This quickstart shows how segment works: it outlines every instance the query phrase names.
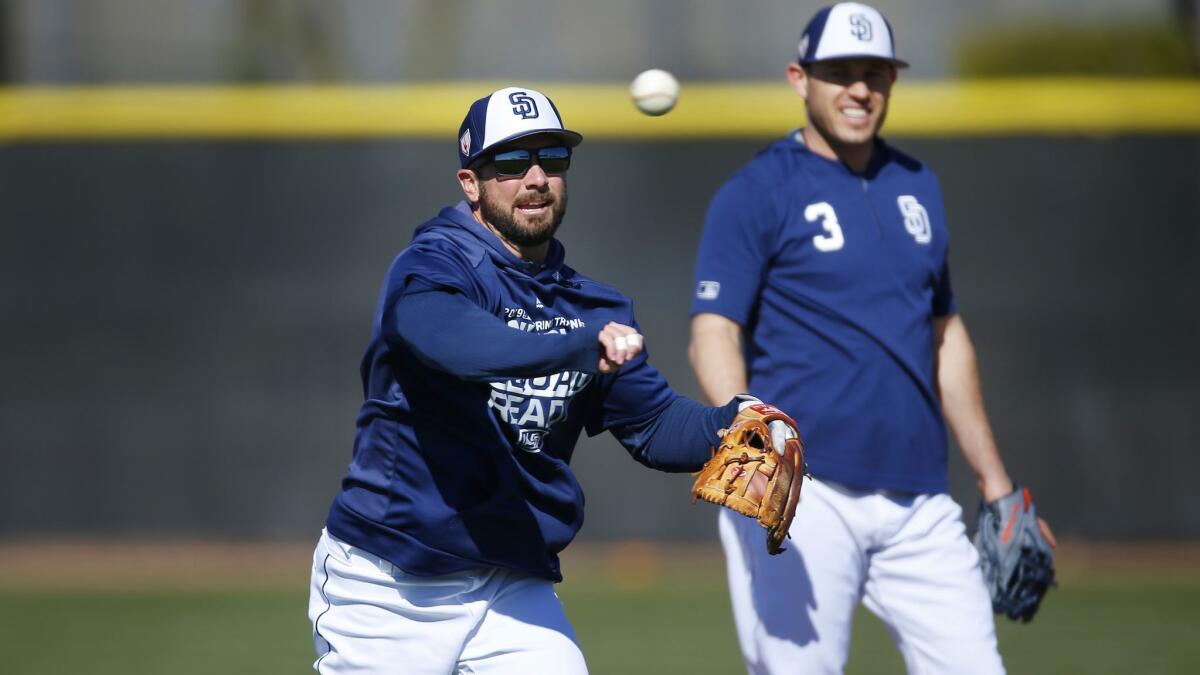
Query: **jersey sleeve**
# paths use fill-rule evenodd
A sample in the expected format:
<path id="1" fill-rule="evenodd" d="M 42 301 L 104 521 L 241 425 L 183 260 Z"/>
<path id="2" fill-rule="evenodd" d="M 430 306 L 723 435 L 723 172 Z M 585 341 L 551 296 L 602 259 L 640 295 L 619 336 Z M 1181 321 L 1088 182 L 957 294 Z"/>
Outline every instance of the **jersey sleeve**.
<path id="1" fill-rule="evenodd" d="M 937 318 L 957 313 L 957 307 L 951 284 L 948 254 L 947 255 L 935 283 L 932 299 L 932 315 Z"/>
<path id="2" fill-rule="evenodd" d="M 725 183 L 716 194 L 710 204 L 702 234 L 695 269 L 695 283 L 691 315 L 709 312 L 722 315 L 745 326 L 753 308 L 769 262 L 779 224 L 773 198 L 766 186 L 744 174 L 738 174 Z"/>
<path id="3" fill-rule="evenodd" d="M 931 302 L 931 314 L 935 317 L 943 317 L 957 313 L 957 306 L 952 287 L 949 260 L 949 228 L 941 230 L 946 238 L 941 242 L 942 248 L 942 264 L 934 280 Z M 945 221 L 944 203 L 940 184 L 936 176 L 929 169 L 924 169 L 924 175 L 928 176 L 929 186 L 928 203 L 932 205 L 938 214 L 939 221 Z"/>

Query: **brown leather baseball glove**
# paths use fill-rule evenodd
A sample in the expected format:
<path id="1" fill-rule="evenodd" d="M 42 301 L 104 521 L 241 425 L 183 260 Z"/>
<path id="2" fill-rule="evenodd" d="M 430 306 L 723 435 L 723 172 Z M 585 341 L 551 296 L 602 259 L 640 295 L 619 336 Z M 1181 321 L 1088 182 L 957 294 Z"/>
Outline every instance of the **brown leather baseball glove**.
<path id="1" fill-rule="evenodd" d="M 756 519 L 767 531 L 767 551 L 773 555 L 783 552 L 782 541 L 787 535 L 798 503 L 802 479 L 807 473 L 803 457 L 803 446 L 793 420 L 779 409 L 764 403 L 755 403 L 742 408 L 729 429 L 721 431 L 721 445 L 714 449 L 713 456 L 698 473 L 692 490 L 693 502 L 698 499 L 727 507 L 739 513 Z"/>

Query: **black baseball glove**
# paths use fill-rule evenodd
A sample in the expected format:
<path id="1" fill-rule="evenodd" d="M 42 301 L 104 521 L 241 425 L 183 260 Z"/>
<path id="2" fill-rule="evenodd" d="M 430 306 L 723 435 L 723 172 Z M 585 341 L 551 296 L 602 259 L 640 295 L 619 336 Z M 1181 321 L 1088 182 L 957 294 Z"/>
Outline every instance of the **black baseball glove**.
<path id="1" fill-rule="evenodd" d="M 1052 548 L 1040 529 L 1030 491 L 1014 484 L 1015 489 L 1012 493 L 989 504 L 981 503 L 974 543 L 979 553 L 985 582 L 990 592 L 994 611 L 1022 623 L 1032 620 L 1048 588 L 1055 585 Z"/>

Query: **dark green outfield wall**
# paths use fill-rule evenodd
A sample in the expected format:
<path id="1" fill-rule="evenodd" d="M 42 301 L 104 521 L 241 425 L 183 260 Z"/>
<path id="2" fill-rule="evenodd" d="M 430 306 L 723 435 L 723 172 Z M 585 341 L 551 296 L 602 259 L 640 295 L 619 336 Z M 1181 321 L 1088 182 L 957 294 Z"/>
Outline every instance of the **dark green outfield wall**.
<path id="1" fill-rule="evenodd" d="M 0 536 L 117 535 L 313 537 L 348 459 L 360 389 L 357 370 L 381 276 L 416 224 L 458 196 L 451 145 L 425 142 L 0 144 Z M 1200 537 L 1200 281 L 1200 136 L 897 141 L 939 172 L 951 220 L 952 258 L 960 306 L 977 344 L 991 417 L 1012 472 L 1035 487 L 1041 509 L 1065 535 Z M 570 263 L 634 296 L 654 363 L 686 394 L 697 391 L 685 359 L 692 259 L 708 195 L 761 142 L 593 143 L 581 147 L 572 172 L 570 213 L 561 233 Z M 713 507 L 687 505 L 688 478 L 645 471 L 607 436 L 582 442 L 574 464 L 589 494 L 585 536 L 713 536 Z M 973 513 L 975 497 L 962 461 L 952 460 L 955 493 Z"/>

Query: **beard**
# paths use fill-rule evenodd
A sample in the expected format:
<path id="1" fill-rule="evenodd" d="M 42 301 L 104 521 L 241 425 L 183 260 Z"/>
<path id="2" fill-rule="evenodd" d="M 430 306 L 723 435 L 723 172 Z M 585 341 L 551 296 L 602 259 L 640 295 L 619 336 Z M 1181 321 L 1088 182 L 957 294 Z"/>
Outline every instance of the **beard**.
<path id="1" fill-rule="evenodd" d="M 540 216 L 529 217 L 517 212 L 517 203 L 503 205 L 492 199 L 482 180 L 479 185 L 479 205 L 483 219 L 498 231 L 502 237 L 511 243 L 523 247 L 533 247 L 549 242 L 554 236 L 565 214 L 567 203 L 566 190 L 558 195 L 551 195 L 554 199 L 547 214 Z"/>

